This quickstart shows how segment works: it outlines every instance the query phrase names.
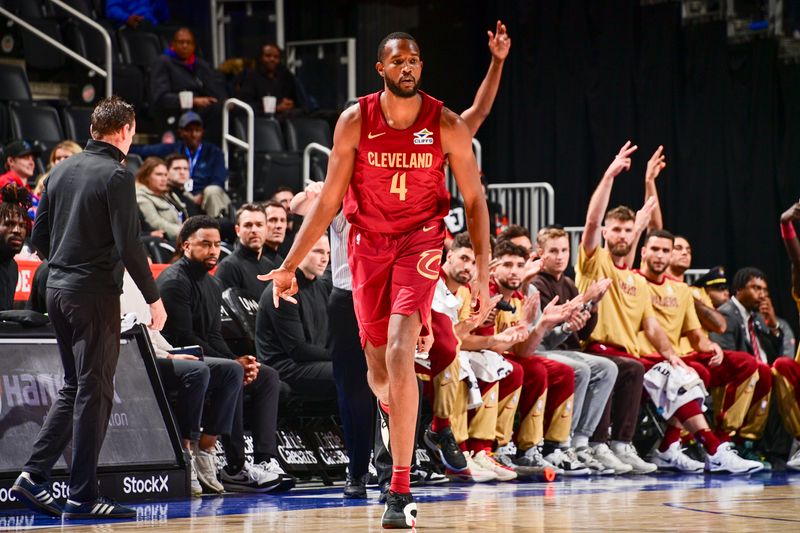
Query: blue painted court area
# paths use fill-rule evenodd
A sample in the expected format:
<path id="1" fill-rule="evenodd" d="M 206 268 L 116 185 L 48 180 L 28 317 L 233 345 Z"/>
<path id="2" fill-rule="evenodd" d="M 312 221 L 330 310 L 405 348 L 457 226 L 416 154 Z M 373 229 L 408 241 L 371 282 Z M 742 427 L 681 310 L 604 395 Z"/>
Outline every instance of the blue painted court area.
<path id="1" fill-rule="evenodd" d="M 658 474 L 651 476 L 605 477 L 563 479 L 551 483 L 515 482 L 472 485 L 451 483 L 437 486 L 417 487 L 413 488 L 416 501 L 426 503 L 480 499 L 482 495 L 507 498 L 558 497 L 586 494 L 616 494 L 636 492 L 671 491 L 694 489 L 722 489 L 727 492 L 731 490 L 789 486 L 800 487 L 800 474 L 768 473 L 745 477 Z M 254 514 L 261 516 L 272 513 L 380 505 L 377 500 L 378 489 L 370 489 L 368 500 L 346 500 L 341 497 L 341 486 L 326 488 L 297 489 L 284 494 L 232 494 L 189 499 L 154 501 L 132 504 L 137 511 L 137 518 L 126 521 L 112 521 L 116 524 L 135 522 L 142 526 L 158 526 L 174 519 Z M 63 521 L 27 512 L 2 512 L 0 516 L 0 530 L 38 529 L 43 528 L 93 526 L 110 522 L 103 520 L 85 520 Z M 703 513 L 716 513 L 703 509 L 703 500 L 690 505 L 663 503 L 664 506 Z M 800 511 L 796 518 L 775 518 L 782 522 L 797 522 L 800 531 Z M 783 498 L 788 506 L 800 506 L 796 498 Z M 783 499 L 770 497 L 770 501 Z"/>

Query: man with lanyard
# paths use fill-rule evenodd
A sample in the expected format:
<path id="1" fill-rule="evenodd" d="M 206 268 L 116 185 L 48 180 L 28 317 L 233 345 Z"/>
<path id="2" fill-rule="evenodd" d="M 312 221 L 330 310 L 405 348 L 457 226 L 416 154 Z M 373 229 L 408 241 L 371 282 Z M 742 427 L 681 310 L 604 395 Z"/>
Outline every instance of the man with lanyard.
<path id="1" fill-rule="evenodd" d="M 130 151 L 143 157 L 156 156 L 164 158 L 173 153 L 184 154 L 189 163 L 189 172 L 191 183 L 191 193 L 195 202 L 209 216 L 216 218 L 230 208 L 231 201 L 225 190 L 225 184 L 228 175 L 222 151 L 218 146 L 204 140 L 204 130 L 202 117 L 194 111 L 188 111 L 181 116 L 178 122 L 178 134 L 180 142 L 133 146 Z"/>

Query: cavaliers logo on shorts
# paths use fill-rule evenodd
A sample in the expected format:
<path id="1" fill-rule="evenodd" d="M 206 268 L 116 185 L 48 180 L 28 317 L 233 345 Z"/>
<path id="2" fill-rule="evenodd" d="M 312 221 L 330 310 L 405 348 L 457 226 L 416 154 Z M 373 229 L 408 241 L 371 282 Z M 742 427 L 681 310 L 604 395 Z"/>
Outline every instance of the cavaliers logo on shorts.
<path id="1" fill-rule="evenodd" d="M 437 280 L 439 276 L 440 264 L 442 256 L 442 249 L 426 250 L 420 254 L 420 258 L 417 264 L 417 270 L 419 274 L 426 278 L 433 280 Z"/>

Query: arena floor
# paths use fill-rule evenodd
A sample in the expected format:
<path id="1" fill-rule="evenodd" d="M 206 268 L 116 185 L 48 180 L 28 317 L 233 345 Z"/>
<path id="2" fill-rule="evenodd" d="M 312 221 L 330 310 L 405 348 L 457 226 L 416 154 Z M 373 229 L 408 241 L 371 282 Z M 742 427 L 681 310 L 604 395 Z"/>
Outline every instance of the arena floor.
<path id="1" fill-rule="evenodd" d="M 420 531 L 486 532 L 665 531 L 730 533 L 737 531 L 800 531 L 800 476 L 780 473 L 745 477 L 687 476 L 669 475 L 565 480 L 552 483 L 515 483 L 476 485 L 447 485 L 415 489 L 420 511 Z M 282 495 L 233 495 L 137 504 L 137 520 L 110 523 L 99 521 L 64 521 L 22 513 L 0 513 L 0 530 L 36 529 L 41 530 L 66 529 L 71 532 L 88 531 L 103 533 L 134 530 L 182 532 L 316 532 L 379 531 L 383 506 L 377 503 L 377 491 L 370 491 L 370 501 L 342 501 L 340 488 L 300 489 Z"/>

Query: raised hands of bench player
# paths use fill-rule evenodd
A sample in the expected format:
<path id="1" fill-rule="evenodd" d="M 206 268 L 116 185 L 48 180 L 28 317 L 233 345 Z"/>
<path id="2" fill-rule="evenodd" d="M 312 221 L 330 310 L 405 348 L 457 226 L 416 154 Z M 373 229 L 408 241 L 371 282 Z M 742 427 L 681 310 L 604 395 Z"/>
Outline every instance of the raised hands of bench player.
<path id="1" fill-rule="evenodd" d="M 651 157 L 647 164 L 646 170 L 645 179 L 649 181 L 653 181 L 658 177 L 660 173 L 666 166 L 665 156 L 663 154 L 663 145 L 659 145 L 659 146 Z"/>
<path id="2" fill-rule="evenodd" d="M 496 32 L 494 33 L 490 30 L 486 31 L 489 39 L 488 44 L 491 53 L 494 58 L 500 61 L 505 60 L 509 52 L 511 44 L 511 40 L 507 33 L 506 27 L 499 19 L 496 24 Z"/>
<path id="3" fill-rule="evenodd" d="M 638 149 L 638 145 L 632 145 L 631 141 L 627 141 L 622 147 L 616 155 L 614 159 L 605 172 L 605 176 L 613 178 L 615 177 L 623 171 L 629 170 L 631 165 L 631 155 Z"/>
<path id="4" fill-rule="evenodd" d="M 298 292 L 298 287 L 295 274 L 282 267 L 271 271 L 270 273 L 263 275 L 258 275 L 257 278 L 262 281 L 273 281 L 273 306 L 278 309 L 280 298 L 291 303 L 297 304 L 297 300 L 292 296 Z"/>

